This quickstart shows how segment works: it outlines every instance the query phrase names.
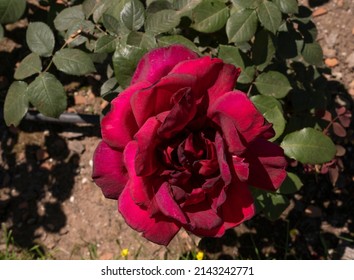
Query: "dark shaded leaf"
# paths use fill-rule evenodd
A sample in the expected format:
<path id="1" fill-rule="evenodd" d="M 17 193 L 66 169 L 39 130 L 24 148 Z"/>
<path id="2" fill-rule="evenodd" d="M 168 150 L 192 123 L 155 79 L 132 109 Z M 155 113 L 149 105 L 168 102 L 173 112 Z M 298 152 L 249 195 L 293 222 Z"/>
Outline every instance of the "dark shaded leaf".
<path id="1" fill-rule="evenodd" d="M 276 51 L 272 35 L 267 31 L 266 30 L 262 30 L 256 34 L 255 37 L 255 41 L 252 48 L 253 57 L 253 61 L 256 66 L 257 64 L 257 69 L 261 71 L 263 71 L 271 62 L 274 56 Z"/>
<path id="2" fill-rule="evenodd" d="M 278 193 L 283 194 L 291 194 L 296 192 L 300 190 L 303 185 L 303 184 L 300 179 L 296 174 L 289 172 L 287 172 L 287 176 L 284 181 L 283 183 L 277 191 Z"/>
<path id="3" fill-rule="evenodd" d="M 220 45 L 219 48 L 218 57 L 222 59 L 227 63 L 229 63 L 241 68 L 243 71 L 247 67 L 253 64 L 252 63 L 252 62 L 248 56 L 237 48 L 237 47 L 225 45 Z"/>

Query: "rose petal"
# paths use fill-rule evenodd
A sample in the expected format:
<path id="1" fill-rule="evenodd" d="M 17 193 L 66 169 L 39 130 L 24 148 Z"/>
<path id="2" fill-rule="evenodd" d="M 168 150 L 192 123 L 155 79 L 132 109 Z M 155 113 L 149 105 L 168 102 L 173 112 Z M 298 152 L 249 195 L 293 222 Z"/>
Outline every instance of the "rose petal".
<path id="1" fill-rule="evenodd" d="M 196 59 L 184 61 L 178 64 L 171 70 L 170 74 L 174 73 L 175 74 L 186 74 L 193 75 L 198 80 L 193 89 L 193 91 L 196 95 L 196 99 L 199 99 L 203 94 L 207 93 L 207 90 L 214 85 L 215 81 L 218 77 L 219 72 L 222 70 L 224 64 L 221 59 L 215 58 L 211 58 L 207 56 Z"/>
<path id="2" fill-rule="evenodd" d="M 135 159 L 135 170 L 137 176 L 147 176 L 153 174 L 159 166 L 159 162 L 157 161 L 156 154 L 156 148 L 160 141 L 157 136 L 157 132 L 161 124 L 156 118 L 153 117 L 148 119 L 145 123 L 134 136 L 135 141 L 136 140 L 138 147 Z"/>
<path id="3" fill-rule="evenodd" d="M 119 199 L 118 204 L 118 209 L 124 218 L 127 224 L 135 230 L 142 232 L 144 237 L 153 242 L 159 244 L 167 246 L 171 240 L 176 234 L 179 230 L 180 226 L 176 224 L 173 220 L 168 218 L 161 215 L 157 215 L 157 217 L 152 218 L 147 210 L 143 209 L 136 204 L 131 197 L 128 189 L 124 189 Z"/>
<path id="4" fill-rule="evenodd" d="M 196 111 L 196 103 L 191 92 L 191 88 L 184 88 L 180 90 L 184 92 L 182 97 L 173 107 L 160 127 L 157 132 L 160 137 L 167 139 L 172 138 L 176 134 L 185 128 L 188 123 L 192 120 L 195 115 Z"/>
<path id="5" fill-rule="evenodd" d="M 222 136 L 217 131 L 215 138 L 215 143 L 220 172 L 222 178 L 225 183 L 225 185 L 229 185 L 231 182 L 232 178 L 228 162 L 227 163 L 226 148 L 224 145 L 224 142 Z"/>
<path id="6" fill-rule="evenodd" d="M 163 78 L 157 83 L 153 87 L 137 92 L 132 95 L 131 101 L 131 105 L 138 127 L 141 127 L 149 117 L 155 116 L 163 112 L 171 109 L 172 107 L 171 99 L 176 92 L 183 88 L 193 87 L 196 79 L 190 75 L 185 75 L 175 74 L 173 75 L 169 75 Z"/>
<path id="7" fill-rule="evenodd" d="M 250 144 L 248 148 L 245 156 L 249 164 L 249 177 L 248 181 L 252 186 L 267 190 L 273 191 L 279 188 L 286 176 L 286 172 L 285 169 L 287 165 L 287 162 L 285 158 L 283 149 L 277 145 L 265 140 L 266 139 L 259 138 Z"/>
<path id="8" fill-rule="evenodd" d="M 94 154 L 93 159 L 93 170 L 92 177 L 95 182 L 101 189 L 103 193 L 106 198 L 117 199 L 121 193 L 125 186 L 128 180 L 127 171 L 124 165 L 122 152 L 112 149 L 108 144 L 103 141 L 101 141 L 97 147 Z"/>
<path id="9" fill-rule="evenodd" d="M 240 73 L 240 68 L 236 68 L 236 67 L 230 64 L 224 64 L 221 70 L 220 71 L 218 76 L 213 86 L 208 89 L 209 99 L 209 103 L 212 104 L 220 97 L 226 93 L 233 90 L 235 86 L 237 78 L 239 77 Z"/>
<path id="10" fill-rule="evenodd" d="M 169 73 L 174 66 L 180 62 L 183 61 L 197 58 L 198 56 L 196 53 L 185 47 L 181 45 L 173 45 L 168 47 L 155 49 L 144 55 L 138 64 L 135 72 L 132 78 L 131 85 L 144 81 L 149 81 L 150 83 L 154 83 Z"/>
<path id="11" fill-rule="evenodd" d="M 184 227 L 193 233 L 198 232 L 202 230 L 207 231 L 212 231 L 219 228 L 223 223 L 222 219 L 212 210 L 207 202 L 191 205 L 184 207 L 183 206 L 183 210 L 189 219 L 190 223 Z"/>
<path id="12" fill-rule="evenodd" d="M 224 225 L 225 230 L 232 228 L 253 217 L 255 213 L 255 207 L 253 203 L 253 198 L 251 193 L 246 183 L 236 182 L 228 187 L 226 194 L 227 199 L 221 206 L 220 214 L 224 222 L 223 227 Z"/>
<path id="13" fill-rule="evenodd" d="M 245 94 L 239 91 L 233 91 L 221 96 L 210 108 L 208 114 L 214 122 L 221 126 L 229 150 L 232 154 L 239 155 L 244 151 L 247 144 L 262 134 L 269 129 L 269 126 L 265 125 L 265 120 L 263 116 L 255 107 Z"/>
<path id="14" fill-rule="evenodd" d="M 150 83 L 146 82 L 142 82 L 128 88 L 124 91 L 116 98 L 111 102 L 111 109 L 109 113 L 102 119 L 101 126 L 102 137 L 104 141 L 108 143 L 110 146 L 121 149 L 123 150 L 127 143 L 132 140 L 134 135 L 138 129 L 138 127 L 134 117 L 130 103 L 130 99 L 133 94 L 134 93 L 142 89 L 150 86 Z"/>
<path id="15" fill-rule="evenodd" d="M 155 198 L 157 205 L 161 211 L 164 215 L 179 222 L 180 223 L 185 224 L 187 223 L 187 219 L 185 215 L 182 211 L 181 209 L 174 199 L 168 183 L 164 182 L 160 187 L 156 193 Z"/>
<path id="16" fill-rule="evenodd" d="M 233 162 L 233 166 L 236 174 L 239 180 L 243 182 L 247 181 L 247 180 L 249 177 L 249 165 L 245 160 L 244 158 L 241 158 L 235 155 L 233 155 L 232 158 Z"/>
<path id="17" fill-rule="evenodd" d="M 152 202 L 153 196 L 153 190 L 149 186 L 148 182 L 146 182 L 146 178 L 142 177 L 136 175 L 135 166 L 135 160 L 138 149 L 138 145 L 136 141 L 130 141 L 124 151 L 124 161 L 128 170 L 129 178 L 126 188 L 130 190 L 131 196 L 135 203 L 139 205 L 143 205 L 146 207 L 150 207 Z"/>

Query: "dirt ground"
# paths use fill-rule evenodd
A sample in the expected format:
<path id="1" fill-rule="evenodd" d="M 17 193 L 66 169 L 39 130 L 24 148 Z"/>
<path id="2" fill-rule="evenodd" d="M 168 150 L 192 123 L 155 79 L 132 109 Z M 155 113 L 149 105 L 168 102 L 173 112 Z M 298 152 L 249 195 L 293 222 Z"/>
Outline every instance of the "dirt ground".
<path id="1" fill-rule="evenodd" d="M 60 259 L 170 259 L 190 258 L 198 250 L 205 252 L 205 257 L 212 259 L 272 258 L 331 259 L 354 259 L 354 183 L 354 161 L 351 152 L 354 138 L 350 135 L 346 141 L 347 153 L 345 159 L 345 169 L 336 187 L 332 186 L 326 178 L 320 178 L 316 181 L 304 186 L 302 191 L 293 197 L 289 208 L 277 222 L 271 222 L 260 216 L 227 233 L 223 238 L 199 238 L 182 231 L 176 237 L 167 248 L 149 242 L 127 226 L 117 211 L 116 201 L 106 199 L 91 180 L 92 156 L 95 148 L 100 140 L 100 133 L 97 127 L 86 125 L 75 126 L 71 125 L 45 124 L 27 121 L 22 123 L 18 129 L 8 128 L 0 122 L 1 145 L 0 150 L 0 222 L 3 228 L 0 232 L 0 251 L 5 250 L 5 228 L 12 231 L 12 235 L 18 251 L 32 249 L 36 244 L 46 254 L 47 258 Z M 326 64 L 332 69 L 332 74 L 327 77 L 338 82 L 354 97 L 354 0 L 309 1 L 301 1 L 315 12 L 315 19 L 319 32 L 318 39 L 324 50 Z M 98 111 L 105 104 L 89 90 L 82 90 L 79 84 L 71 83 L 68 87 L 75 110 L 80 111 L 80 106 L 93 112 Z M 5 64 L 10 54 L 16 47 L 16 42 L 10 39 L 0 45 L 0 58 Z M 0 70 L 0 89 L 3 93 L 8 85 L 6 75 Z M 126 248 L 130 251 L 127 257 L 121 257 L 121 250 Z M 93 84 L 100 83 L 93 77 Z"/>

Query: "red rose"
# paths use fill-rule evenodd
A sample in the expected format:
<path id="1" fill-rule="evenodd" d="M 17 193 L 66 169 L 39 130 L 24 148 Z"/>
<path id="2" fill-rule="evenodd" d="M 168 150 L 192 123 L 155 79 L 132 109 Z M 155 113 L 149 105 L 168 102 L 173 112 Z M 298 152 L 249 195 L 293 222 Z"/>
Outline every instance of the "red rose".
<path id="1" fill-rule="evenodd" d="M 202 57 L 182 46 L 175 45 L 165 48 L 156 49 L 145 55 L 139 63 L 132 79 L 131 85 L 112 101 L 112 110 L 102 119 L 102 141 L 98 146 L 94 156 L 93 178 L 106 197 L 118 200 L 118 208 L 128 225 L 140 232 L 149 240 L 159 244 L 167 245 L 181 227 L 199 236 L 222 236 L 227 229 L 234 227 L 256 214 L 252 198 L 248 185 L 268 190 L 275 190 L 280 186 L 286 176 L 286 162 L 282 148 L 266 140 L 274 137 L 274 131 L 244 93 L 233 90 L 240 70 L 216 58 Z"/>

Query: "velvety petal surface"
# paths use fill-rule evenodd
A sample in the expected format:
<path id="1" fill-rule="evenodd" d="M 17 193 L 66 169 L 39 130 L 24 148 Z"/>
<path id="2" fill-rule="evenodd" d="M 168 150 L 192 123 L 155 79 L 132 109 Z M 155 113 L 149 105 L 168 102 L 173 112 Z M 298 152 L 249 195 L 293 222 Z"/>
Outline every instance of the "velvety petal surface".
<path id="1" fill-rule="evenodd" d="M 251 218 L 255 215 L 255 207 L 253 203 L 253 197 L 247 185 L 247 184 L 240 182 L 236 182 L 229 186 L 226 194 L 227 198 L 221 207 L 221 216 L 224 222 L 225 230 L 234 227 L 247 220 Z"/>
<path id="2" fill-rule="evenodd" d="M 123 190 L 128 180 L 128 175 L 123 160 L 123 155 L 120 151 L 112 149 L 108 144 L 103 141 L 101 141 L 95 151 L 93 158 L 93 170 L 92 177 L 95 182 L 101 189 L 103 193 L 106 198 L 117 199 Z"/>
<path id="3" fill-rule="evenodd" d="M 144 81 L 147 81 L 151 83 L 155 83 L 156 82 L 163 77 L 168 74 L 175 65 L 183 61 L 197 58 L 198 56 L 196 53 L 185 47 L 181 45 L 172 45 L 172 46 L 161 48 L 155 49 L 144 55 L 138 64 L 135 72 L 132 78 L 131 85 Z"/>
<path id="4" fill-rule="evenodd" d="M 111 103 L 111 108 L 109 113 L 102 119 L 101 126 L 101 131 L 103 140 L 113 147 L 124 149 L 128 142 L 133 139 L 133 135 L 137 132 L 138 128 L 136 121 L 134 117 L 132 109 L 130 105 L 130 100 L 133 94 L 138 91 L 151 85 L 149 82 L 140 82 L 128 88 L 117 96 Z"/>
<path id="5" fill-rule="evenodd" d="M 232 91 L 234 92 L 229 92 L 220 97 L 213 105 L 212 103 L 208 113 L 212 120 L 219 124 L 222 129 L 223 133 L 228 145 L 229 151 L 234 154 L 239 155 L 245 150 L 246 145 L 260 135 L 262 135 L 270 127 L 265 125 L 265 120 L 262 114 L 257 110 L 253 104 L 248 98 L 245 93 L 238 91 Z"/>
<path id="6" fill-rule="evenodd" d="M 246 157 L 249 164 L 249 176 L 248 183 L 255 187 L 267 190 L 273 191 L 279 188 L 286 176 L 286 170 L 287 162 L 285 158 L 283 149 L 277 145 L 273 143 L 267 141 L 264 139 L 260 138 L 251 143 L 247 151 Z"/>
<path id="7" fill-rule="evenodd" d="M 180 89 L 185 88 L 191 88 L 196 81 L 195 77 L 190 75 L 180 74 L 172 74 L 163 78 L 157 83 L 152 87 L 141 91 L 137 92 L 131 96 L 131 105 L 136 122 L 139 128 L 143 125 L 148 118 L 155 116 L 165 111 L 171 110 L 173 105 L 172 98 Z"/>
<path id="8" fill-rule="evenodd" d="M 135 230 L 142 232 L 144 237 L 151 241 L 161 245 L 168 245 L 171 240 L 176 234 L 180 228 L 173 220 L 166 217 L 151 217 L 148 211 L 147 211 L 136 204 L 131 197 L 128 189 L 124 189 L 118 201 L 118 209 L 124 218 L 127 224 Z"/>

